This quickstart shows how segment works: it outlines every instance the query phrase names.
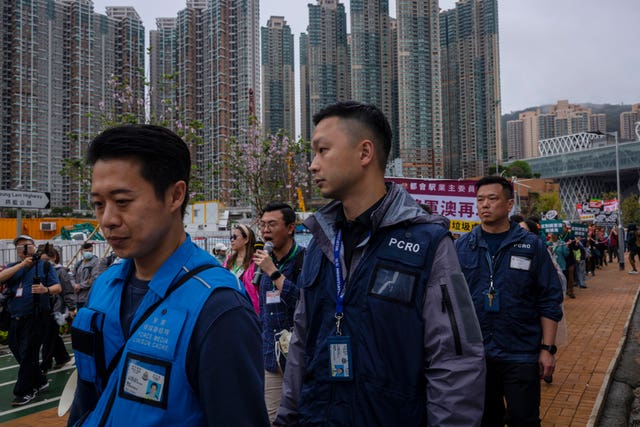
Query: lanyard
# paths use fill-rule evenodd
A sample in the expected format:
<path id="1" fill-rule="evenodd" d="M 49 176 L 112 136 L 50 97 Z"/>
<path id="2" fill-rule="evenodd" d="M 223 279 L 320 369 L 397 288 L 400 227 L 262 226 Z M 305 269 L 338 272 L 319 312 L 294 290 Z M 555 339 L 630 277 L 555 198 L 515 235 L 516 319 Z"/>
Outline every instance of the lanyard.
<path id="1" fill-rule="evenodd" d="M 293 258 L 294 258 L 297 253 L 298 249 L 298 247 L 297 243 L 294 243 L 295 245 L 293 250 L 288 257 L 279 264 L 277 266 L 279 269 L 284 267 L 288 261 L 289 261 Z M 275 261 L 274 259 L 274 264 L 278 264 Z"/>
<path id="2" fill-rule="evenodd" d="M 338 336 L 342 335 L 340 325 L 341 320 L 344 315 L 343 309 L 344 301 L 345 285 L 342 273 L 342 269 L 340 257 L 340 251 L 342 244 L 342 230 L 338 228 L 334 242 L 334 264 L 336 276 L 336 311 L 335 315 L 336 323 L 336 333 Z"/>
<path id="3" fill-rule="evenodd" d="M 276 266 L 279 271 L 282 270 L 287 263 L 296 256 L 299 247 L 298 246 L 296 242 L 295 245 L 288 257 L 281 262 L 283 263 L 278 263 L 273 254 L 271 256 L 275 266 Z M 272 290 L 275 291 L 277 290 L 277 287 L 274 281 L 272 281 Z"/>
<path id="4" fill-rule="evenodd" d="M 488 263 L 490 274 L 490 291 L 494 291 L 494 285 L 493 278 L 494 274 L 493 265 L 492 259 L 488 251 L 485 251 L 485 256 Z"/>

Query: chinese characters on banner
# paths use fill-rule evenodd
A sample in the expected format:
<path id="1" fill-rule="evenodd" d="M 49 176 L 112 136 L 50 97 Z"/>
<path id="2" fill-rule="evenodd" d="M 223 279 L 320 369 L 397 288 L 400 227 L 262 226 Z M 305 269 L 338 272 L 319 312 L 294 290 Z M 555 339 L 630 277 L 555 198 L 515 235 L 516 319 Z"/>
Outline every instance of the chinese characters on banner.
<path id="1" fill-rule="evenodd" d="M 385 180 L 402 185 L 417 202 L 429 206 L 433 212 L 444 216 L 450 220 L 450 231 L 457 234 L 469 232 L 475 225 L 481 223 L 477 214 L 475 185 L 475 181 L 467 180 L 445 180 L 386 177 Z"/>
<path id="2" fill-rule="evenodd" d="M 611 226 L 617 223 L 619 205 L 617 199 L 610 200 L 594 199 L 590 199 L 588 203 L 576 203 L 576 209 L 579 215 L 581 221 L 593 222 L 597 225 L 602 226 Z"/>

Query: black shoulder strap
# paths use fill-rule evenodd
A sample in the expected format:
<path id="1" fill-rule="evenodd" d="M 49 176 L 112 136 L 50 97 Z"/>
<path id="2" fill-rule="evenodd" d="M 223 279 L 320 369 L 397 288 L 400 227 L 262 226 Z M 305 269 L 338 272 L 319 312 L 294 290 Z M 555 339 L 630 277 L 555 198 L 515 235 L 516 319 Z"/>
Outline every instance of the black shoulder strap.
<path id="1" fill-rule="evenodd" d="M 182 276 L 178 281 L 171 285 L 164 297 L 159 300 L 150 306 L 139 319 L 132 328 L 129 337 L 133 336 L 137 330 L 144 322 L 155 310 L 158 306 L 176 290 L 195 275 L 205 270 L 216 267 L 218 265 L 210 264 L 204 264 L 191 270 Z M 109 364 L 106 371 L 102 377 L 103 385 L 105 385 L 112 372 L 114 371 L 121 357 L 126 344 L 126 341 L 120 348 Z"/>
<path id="2" fill-rule="evenodd" d="M 48 261 L 44 261 L 44 268 L 43 266 L 44 277 L 42 278 L 45 286 L 50 285 L 48 282 L 48 275 L 50 271 L 51 267 L 51 263 Z"/>
<path id="3" fill-rule="evenodd" d="M 302 267 L 304 260 L 304 256 L 305 252 L 306 251 L 302 250 L 297 255 L 295 260 L 294 269 L 296 276 L 298 275 L 302 268 Z"/>

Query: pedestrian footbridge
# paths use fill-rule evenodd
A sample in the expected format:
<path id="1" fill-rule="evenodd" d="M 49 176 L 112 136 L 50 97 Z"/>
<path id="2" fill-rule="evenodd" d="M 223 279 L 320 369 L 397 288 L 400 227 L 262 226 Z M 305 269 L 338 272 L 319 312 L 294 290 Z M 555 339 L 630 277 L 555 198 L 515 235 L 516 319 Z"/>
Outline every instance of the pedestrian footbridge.
<path id="1" fill-rule="evenodd" d="M 560 184 L 560 194 L 565 216 L 572 219 L 578 219 L 578 214 L 575 208 L 576 203 L 585 201 L 592 197 L 600 198 L 603 193 L 617 190 L 616 142 L 609 136 L 591 133 L 582 133 L 539 141 L 541 157 L 522 159 L 529 164 L 533 172 L 540 174 L 540 178 L 552 178 Z M 617 143 L 620 180 L 620 188 L 623 198 L 640 192 L 640 141 Z"/>

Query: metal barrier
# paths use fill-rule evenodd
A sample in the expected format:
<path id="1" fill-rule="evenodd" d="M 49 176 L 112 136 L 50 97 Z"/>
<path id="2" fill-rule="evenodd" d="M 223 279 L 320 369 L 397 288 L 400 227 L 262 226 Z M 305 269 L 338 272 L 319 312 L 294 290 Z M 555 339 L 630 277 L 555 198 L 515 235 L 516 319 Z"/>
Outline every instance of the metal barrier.
<path id="1" fill-rule="evenodd" d="M 76 260 L 74 262 L 80 259 L 77 255 L 83 243 L 82 241 L 56 241 L 50 242 L 60 253 L 61 259 L 61 263 L 66 266 L 73 257 L 76 256 Z M 0 248 L 0 267 L 19 260 L 19 257 L 13 244 L 9 244 L 4 248 Z M 93 242 L 93 252 L 99 257 L 104 256 L 108 248 L 108 244 L 105 242 Z M 36 241 L 36 244 L 42 244 L 47 242 Z"/>
<path id="2" fill-rule="evenodd" d="M 59 241 L 51 242 L 60 252 L 61 258 L 61 263 L 66 266 L 75 255 L 76 258 L 71 265 L 80 259 L 77 255 L 83 243 L 82 241 Z M 230 242 L 228 237 L 192 237 L 192 241 L 201 248 L 211 254 L 214 248 L 217 243 L 223 243 L 225 246 L 230 247 Z M 15 248 L 11 242 L 5 247 L 0 249 L 0 267 L 12 262 L 16 262 L 19 259 Z M 105 252 L 109 249 L 109 245 L 105 242 L 97 242 L 93 242 L 93 252 L 100 257 L 107 255 Z M 310 235 L 300 235 L 296 234 L 296 240 L 303 246 L 307 246 Z M 37 244 L 47 243 L 46 242 L 38 241 Z"/>

